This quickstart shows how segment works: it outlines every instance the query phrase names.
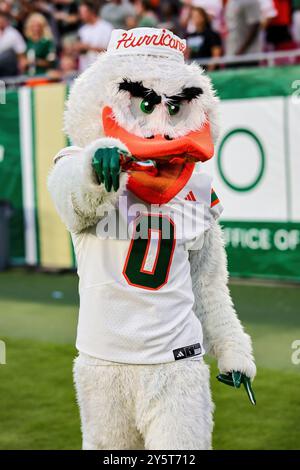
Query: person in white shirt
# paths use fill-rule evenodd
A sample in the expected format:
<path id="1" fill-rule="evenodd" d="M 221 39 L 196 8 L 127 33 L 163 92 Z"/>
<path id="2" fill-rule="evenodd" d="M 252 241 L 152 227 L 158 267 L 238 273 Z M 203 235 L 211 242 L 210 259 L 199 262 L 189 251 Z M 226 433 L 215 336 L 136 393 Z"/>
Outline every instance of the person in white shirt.
<path id="1" fill-rule="evenodd" d="M 17 29 L 10 25 L 9 16 L 7 13 L 0 11 L 0 53 L 9 49 L 13 49 L 17 55 L 24 54 L 26 50 L 26 45 L 24 40 L 22 36 Z"/>
<path id="2" fill-rule="evenodd" d="M 98 9 L 95 3 L 87 0 L 82 2 L 79 9 L 80 17 L 84 25 L 79 30 L 79 43 L 77 43 L 77 49 L 80 53 L 79 64 L 79 71 L 83 71 L 96 60 L 98 53 L 105 51 L 110 39 L 111 33 L 113 29 L 112 25 L 98 16 Z"/>
<path id="3" fill-rule="evenodd" d="M 25 68 L 25 59 L 26 45 L 22 36 L 15 28 L 10 25 L 10 18 L 8 13 L 0 10 L 0 75 L 3 76 L 17 75 L 19 72 L 23 72 Z"/>
<path id="4" fill-rule="evenodd" d="M 230 56 L 237 55 L 241 55 L 258 53 L 262 51 L 262 41 L 261 34 L 262 15 L 261 6 L 259 0 L 228 0 L 225 9 L 225 16 L 228 32 L 226 40 L 226 55 Z"/>

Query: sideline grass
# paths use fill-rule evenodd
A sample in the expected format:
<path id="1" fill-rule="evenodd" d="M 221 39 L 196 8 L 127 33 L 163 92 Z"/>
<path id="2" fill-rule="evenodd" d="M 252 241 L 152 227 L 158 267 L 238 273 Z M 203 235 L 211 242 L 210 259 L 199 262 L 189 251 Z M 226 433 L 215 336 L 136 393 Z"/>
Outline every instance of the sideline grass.
<path id="1" fill-rule="evenodd" d="M 77 311 L 77 280 L 75 275 L 50 275 L 13 271 L 0 274 L 0 339 L 5 340 L 7 347 L 7 364 L 0 367 L 0 449 L 80 449 L 80 425 L 72 382 L 72 360 L 75 354 L 74 346 Z M 241 318 L 253 338 L 258 365 L 258 375 L 254 386 L 258 401 L 257 407 L 253 407 L 247 402 L 245 391 L 235 390 L 218 383 L 215 378 L 217 371 L 214 363 L 212 366 L 211 381 L 216 408 L 215 418 L 214 449 L 300 449 L 300 402 L 299 397 L 300 367 L 291 363 L 291 342 L 295 339 L 300 339 L 300 288 L 282 287 L 244 286 L 234 285 L 231 290 Z M 62 292 L 62 297 L 57 299 L 57 291 Z"/>

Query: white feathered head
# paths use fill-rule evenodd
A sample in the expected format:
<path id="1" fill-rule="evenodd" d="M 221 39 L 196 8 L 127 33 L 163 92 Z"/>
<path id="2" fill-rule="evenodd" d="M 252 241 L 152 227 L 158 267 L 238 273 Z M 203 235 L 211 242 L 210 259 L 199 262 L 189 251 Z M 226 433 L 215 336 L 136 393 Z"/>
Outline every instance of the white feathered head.
<path id="1" fill-rule="evenodd" d="M 129 31 L 114 30 L 106 53 L 101 54 L 95 63 L 76 80 L 71 90 L 65 114 L 65 130 L 73 145 L 84 147 L 100 137 L 104 136 L 117 138 L 123 142 L 134 156 L 139 159 L 162 159 L 170 161 L 176 157 L 189 158 L 189 161 L 205 161 L 213 156 L 213 144 L 218 134 L 218 100 L 215 95 L 209 79 L 197 64 L 188 64 L 184 62 L 185 41 L 180 39 L 171 32 L 164 29 L 144 28 L 137 28 Z"/>
<path id="2" fill-rule="evenodd" d="M 96 62 L 75 81 L 68 100 L 65 116 L 65 129 L 73 144 L 83 146 L 104 135 L 102 117 L 103 107 L 110 107 L 118 124 L 129 132 L 141 137 L 150 137 L 157 134 L 178 138 L 201 128 L 208 119 L 210 124 L 214 141 L 218 134 L 218 116 L 217 111 L 218 99 L 216 98 L 209 79 L 197 64 L 184 63 L 183 54 L 186 43 L 169 31 L 150 28 L 137 28 L 129 31 L 114 30 L 107 52 L 100 55 Z M 155 39 L 159 44 L 155 47 Z"/>

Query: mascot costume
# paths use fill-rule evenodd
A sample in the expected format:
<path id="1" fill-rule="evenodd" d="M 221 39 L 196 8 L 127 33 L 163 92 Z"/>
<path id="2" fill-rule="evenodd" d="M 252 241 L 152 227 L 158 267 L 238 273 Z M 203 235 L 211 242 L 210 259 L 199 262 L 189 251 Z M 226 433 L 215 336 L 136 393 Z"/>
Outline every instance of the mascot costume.
<path id="1" fill-rule="evenodd" d="M 251 401 L 255 403 L 251 382 L 256 372 L 250 339 L 238 320 L 227 285 L 227 265 L 221 230 L 217 222 L 222 207 L 211 185 L 211 179 L 203 170 L 204 162 L 212 157 L 218 132 L 218 101 L 213 92 L 209 79 L 197 65 L 184 63 L 185 41 L 165 29 L 138 28 L 128 31 L 114 30 L 107 51 L 99 56 L 96 62 L 77 79 L 70 93 L 65 114 L 65 130 L 73 145 L 59 152 L 49 178 L 48 186 L 57 210 L 72 236 L 78 265 L 80 301 L 80 310 L 76 345 L 79 352 L 74 364 L 74 378 L 81 418 L 84 449 L 154 449 L 173 450 L 210 449 L 212 441 L 213 409 L 209 381 L 209 369 L 202 358 L 205 352 L 215 357 L 220 371 L 219 380 L 237 388 L 244 386 Z"/>

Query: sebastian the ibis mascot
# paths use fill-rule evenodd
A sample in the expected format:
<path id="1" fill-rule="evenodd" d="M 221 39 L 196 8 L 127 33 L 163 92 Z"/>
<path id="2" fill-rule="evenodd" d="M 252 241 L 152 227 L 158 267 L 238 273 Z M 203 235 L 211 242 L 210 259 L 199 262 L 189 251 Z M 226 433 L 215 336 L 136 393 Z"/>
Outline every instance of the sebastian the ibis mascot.
<path id="1" fill-rule="evenodd" d="M 256 403 L 250 384 L 256 373 L 250 338 L 244 331 L 236 314 L 227 285 L 228 272 L 221 229 L 217 222 L 222 207 L 211 185 L 211 179 L 205 172 L 205 162 L 214 155 L 214 143 L 218 134 L 218 102 L 208 78 L 197 65 L 184 63 L 185 41 L 164 29 L 138 28 L 127 31 L 114 30 L 107 50 L 76 81 L 71 90 L 65 113 L 65 129 L 72 145 L 59 152 L 49 178 L 49 189 L 57 210 L 72 236 L 78 265 L 80 301 L 80 310 L 76 345 L 79 352 L 74 365 L 74 378 L 81 418 L 84 449 L 151 449 L 175 450 L 210 449 L 212 444 L 213 410 L 210 388 L 209 369 L 203 358 L 205 352 L 215 357 L 220 371 L 219 380 L 235 387 L 245 387 L 251 402 Z"/>

